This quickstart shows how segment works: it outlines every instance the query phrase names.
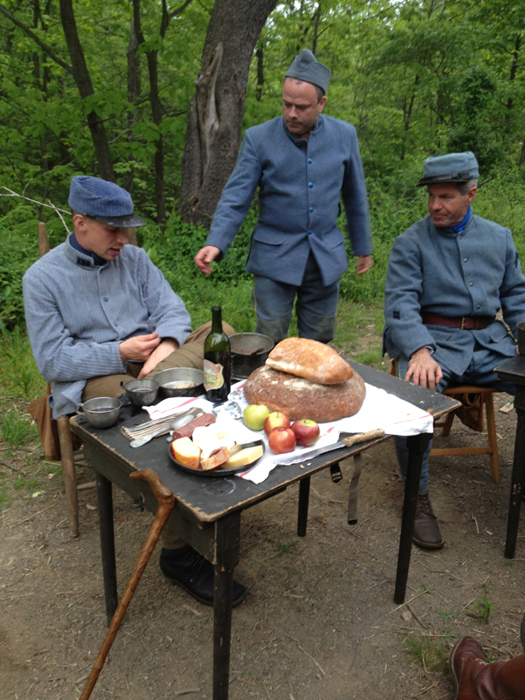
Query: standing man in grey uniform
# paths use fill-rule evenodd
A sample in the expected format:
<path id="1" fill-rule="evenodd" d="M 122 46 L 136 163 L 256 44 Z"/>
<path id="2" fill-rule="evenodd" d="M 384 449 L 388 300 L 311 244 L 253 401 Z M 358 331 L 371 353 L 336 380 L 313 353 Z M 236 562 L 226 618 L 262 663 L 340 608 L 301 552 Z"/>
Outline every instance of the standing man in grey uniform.
<path id="1" fill-rule="evenodd" d="M 514 394 L 514 385 L 497 381 L 493 369 L 516 353 L 517 323 L 525 318 L 525 281 L 510 230 L 473 214 L 471 206 L 476 196 L 479 173 L 477 160 L 471 151 L 429 158 L 424 163 L 424 176 L 417 185 L 428 188 L 428 216 L 416 223 L 395 240 L 390 256 L 385 289 L 385 314 L 384 347 L 390 358 L 395 358 L 398 376 L 406 381 L 441 392 L 451 383 L 492 386 Z M 429 499 L 428 459 L 431 444 L 424 456 L 413 540 L 420 547 L 439 548 L 444 544 Z M 406 477 L 407 457 L 406 438 L 395 438 L 395 444 L 401 472 Z M 513 339 L 502 322 L 495 320 L 500 307 Z"/>
<path id="2" fill-rule="evenodd" d="M 316 60 L 311 51 L 303 50 L 294 60 L 286 74 L 282 91 L 283 115 L 246 131 L 235 168 L 223 191 L 205 245 L 194 259 L 202 273 L 211 274 L 210 263 L 223 257 L 233 240 L 250 207 L 255 191 L 259 186 L 259 216 L 252 236 L 246 271 L 254 274 L 252 302 L 257 315 L 257 331 L 273 338 L 276 343 L 286 337 L 295 298 L 299 335 L 323 342 L 333 340 L 340 278 L 348 268 L 343 236 L 336 225 L 342 196 L 352 248 L 358 258 L 356 272 L 360 275 L 372 266 L 372 248 L 365 183 L 355 128 L 348 123 L 322 115 L 331 74 L 328 68 Z"/>

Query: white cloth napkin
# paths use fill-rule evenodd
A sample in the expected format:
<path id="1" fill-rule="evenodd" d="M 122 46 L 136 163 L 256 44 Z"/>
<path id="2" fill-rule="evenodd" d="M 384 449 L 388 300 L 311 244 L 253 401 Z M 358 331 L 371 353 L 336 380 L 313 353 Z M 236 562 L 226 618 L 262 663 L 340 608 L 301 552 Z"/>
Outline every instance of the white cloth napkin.
<path id="1" fill-rule="evenodd" d="M 200 408 L 207 413 L 211 413 L 214 405 L 202 397 L 170 397 L 153 406 L 143 406 L 143 410 L 147 411 L 151 420 L 167 417 L 180 411 L 195 407 Z"/>
<path id="2" fill-rule="evenodd" d="M 366 384 L 366 396 L 360 411 L 353 416 L 333 422 L 320 423 L 320 437 L 313 447 L 298 447 L 291 453 L 280 455 L 273 454 L 269 448 L 267 438 L 264 431 L 250 431 L 239 421 L 233 421 L 238 432 L 242 432 L 242 443 L 262 439 L 265 444 L 265 454 L 253 468 L 236 475 L 258 484 L 265 480 L 276 466 L 302 462 L 326 451 L 339 441 L 340 433 L 361 433 L 380 428 L 388 435 L 408 436 L 426 432 L 433 433 L 433 415 L 375 386 Z M 211 412 L 215 405 L 201 397 L 172 397 L 164 400 L 155 406 L 144 407 L 152 419 L 166 417 L 183 409 L 195 406 L 201 408 L 206 412 Z M 232 386 L 229 399 L 236 401 L 243 411 L 248 404 L 243 393 L 244 380 Z"/>
<path id="3" fill-rule="evenodd" d="M 265 480 L 276 466 L 302 462 L 329 450 L 331 446 L 339 441 L 340 433 L 360 433 L 381 428 L 388 435 L 410 436 L 424 432 L 433 433 L 433 419 L 432 415 L 413 405 L 383 390 L 366 383 L 366 396 L 360 411 L 353 416 L 336 421 L 320 424 L 321 436 L 314 446 L 307 448 L 297 448 L 291 453 L 284 455 L 275 455 L 270 451 L 264 431 L 252 432 L 254 439 L 263 439 L 266 447 L 265 454 L 253 468 L 237 475 L 258 484 Z M 237 401 L 243 409 L 248 405 L 242 390 L 244 382 L 239 382 L 232 387 L 231 398 Z"/>

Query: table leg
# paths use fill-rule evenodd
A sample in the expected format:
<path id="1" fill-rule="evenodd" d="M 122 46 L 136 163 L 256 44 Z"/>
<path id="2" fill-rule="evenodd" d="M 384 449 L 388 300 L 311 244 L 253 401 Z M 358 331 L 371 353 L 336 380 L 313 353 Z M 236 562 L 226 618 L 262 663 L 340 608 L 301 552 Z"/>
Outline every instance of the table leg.
<path id="1" fill-rule="evenodd" d="M 407 437 L 407 447 L 409 451 L 407 475 L 405 486 L 405 491 L 397 569 L 395 588 L 394 601 L 399 604 L 404 603 L 411 553 L 413 532 L 423 457 L 432 436 L 429 432 Z"/>
<path id="2" fill-rule="evenodd" d="M 299 482 L 299 494 L 298 519 L 297 535 L 303 538 L 306 534 L 309 502 L 310 482 L 310 477 L 306 477 Z"/>
<path id="3" fill-rule="evenodd" d="M 509 559 L 514 558 L 516 545 L 520 514 L 522 492 L 525 481 L 525 387 L 521 385 L 517 385 L 516 395 L 514 403 L 517 415 L 517 424 L 515 442 L 514 457 L 511 481 L 511 487 L 508 517 L 506 542 L 504 556 Z"/>
<path id="4" fill-rule="evenodd" d="M 214 665 L 213 672 L 213 700 L 227 700 L 229 692 L 229 677 L 232 607 L 233 575 L 233 568 L 227 568 L 222 565 L 214 565 L 214 648 L 213 661 Z"/>
<path id="5" fill-rule="evenodd" d="M 214 550 L 215 554 L 214 573 L 214 616 L 213 687 L 213 700 L 228 700 L 232 609 L 232 600 L 234 569 L 238 562 L 240 543 L 240 513 L 235 513 L 216 522 L 215 527 Z"/>
<path id="6" fill-rule="evenodd" d="M 97 493 L 102 560 L 107 621 L 109 626 L 118 605 L 114 535 L 112 489 L 112 485 L 110 481 L 100 473 L 96 472 Z"/>

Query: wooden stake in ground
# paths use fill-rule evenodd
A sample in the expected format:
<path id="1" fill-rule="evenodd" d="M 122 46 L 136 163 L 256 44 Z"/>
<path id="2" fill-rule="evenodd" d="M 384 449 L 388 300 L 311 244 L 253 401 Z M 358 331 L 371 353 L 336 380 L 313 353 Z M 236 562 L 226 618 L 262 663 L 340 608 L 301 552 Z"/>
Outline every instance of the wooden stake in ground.
<path id="1" fill-rule="evenodd" d="M 157 473 L 149 469 L 130 473 L 130 478 L 147 481 L 159 503 L 159 507 L 147 538 L 120 602 L 114 615 L 103 643 L 79 700 L 88 700 L 96 683 L 125 613 L 158 540 L 164 526 L 172 511 L 174 503 L 174 496 L 170 489 L 163 485 Z"/>

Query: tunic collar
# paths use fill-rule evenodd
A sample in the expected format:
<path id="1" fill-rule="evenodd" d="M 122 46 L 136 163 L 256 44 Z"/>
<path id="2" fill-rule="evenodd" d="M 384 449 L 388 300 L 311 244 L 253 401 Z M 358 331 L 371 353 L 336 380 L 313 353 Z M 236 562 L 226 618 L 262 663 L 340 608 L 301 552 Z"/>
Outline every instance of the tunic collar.
<path id="1" fill-rule="evenodd" d="M 297 146 L 301 146 L 308 145 L 309 141 L 303 138 L 300 138 L 291 132 L 289 130 L 284 121 L 284 117 L 281 117 L 284 130 L 287 135 Z M 319 116 L 310 134 L 310 138 L 320 132 L 323 127 L 324 123 L 323 115 L 319 113 Z"/>
<path id="2" fill-rule="evenodd" d="M 471 227 L 474 217 L 471 207 L 469 205 L 469 211 L 461 223 L 451 228 L 437 228 L 432 222 L 429 215 L 427 217 L 431 225 L 438 234 L 448 238 L 453 238 L 460 237 L 466 234 Z"/>
<path id="3" fill-rule="evenodd" d="M 95 256 L 104 262 L 97 264 L 94 258 L 95 254 L 90 252 L 83 248 L 74 237 L 74 233 L 72 231 L 69 235 L 65 243 L 65 247 L 64 249 L 67 257 L 75 264 L 85 268 L 90 268 L 94 270 L 101 268 L 109 262 L 98 256 Z"/>

